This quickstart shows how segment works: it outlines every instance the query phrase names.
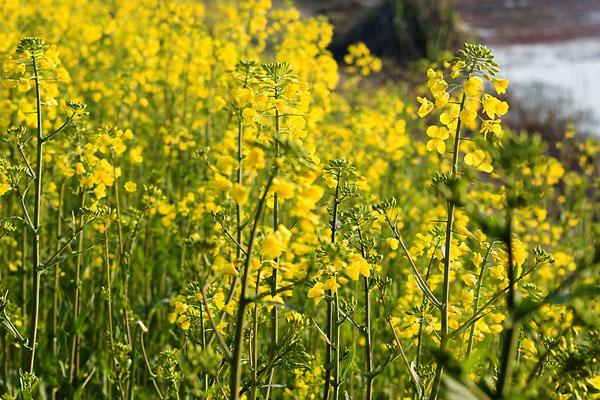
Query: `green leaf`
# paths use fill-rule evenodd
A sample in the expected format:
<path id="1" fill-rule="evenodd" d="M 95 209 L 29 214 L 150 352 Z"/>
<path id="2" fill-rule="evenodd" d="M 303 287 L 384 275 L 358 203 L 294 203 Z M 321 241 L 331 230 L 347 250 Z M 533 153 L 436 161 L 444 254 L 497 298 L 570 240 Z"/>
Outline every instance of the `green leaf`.
<path id="1" fill-rule="evenodd" d="M 445 398 L 449 400 L 491 400 L 491 398 L 475 385 L 471 383 L 458 381 L 447 374 L 443 376 L 443 381 Z"/>

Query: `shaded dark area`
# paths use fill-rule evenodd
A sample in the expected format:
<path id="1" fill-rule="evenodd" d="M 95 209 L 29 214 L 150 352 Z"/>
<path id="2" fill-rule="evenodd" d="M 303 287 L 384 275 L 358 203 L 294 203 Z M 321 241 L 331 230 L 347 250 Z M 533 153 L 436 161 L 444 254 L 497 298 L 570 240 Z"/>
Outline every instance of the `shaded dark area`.
<path id="1" fill-rule="evenodd" d="M 346 52 L 349 45 L 361 41 L 365 43 L 375 55 L 405 64 L 420 58 L 434 58 L 441 50 L 454 49 L 462 44 L 464 37 L 463 33 L 458 29 L 457 16 L 453 6 L 449 0 L 336 0 L 327 1 L 301 0 L 297 3 L 304 10 L 310 13 L 327 15 L 335 26 L 334 37 L 330 49 L 339 61 Z"/>
<path id="2" fill-rule="evenodd" d="M 513 129 L 518 131 L 522 130 L 533 133 L 539 133 L 548 143 L 555 143 L 562 140 L 569 124 L 578 124 L 587 122 L 588 116 L 584 113 L 566 109 L 562 104 L 568 104 L 570 99 L 550 88 L 544 86 L 540 84 L 533 84 L 527 88 L 530 94 L 528 101 L 511 96 L 507 99 L 512 107 L 507 118 L 508 125 Z M 573 168 L 576 166 L 576 157 L 572 160 L 565 160 L 565 163 Z M 553 146 L 549 148 L 549 153 L 554 156 L 559 156 L 558 152 Z"/>

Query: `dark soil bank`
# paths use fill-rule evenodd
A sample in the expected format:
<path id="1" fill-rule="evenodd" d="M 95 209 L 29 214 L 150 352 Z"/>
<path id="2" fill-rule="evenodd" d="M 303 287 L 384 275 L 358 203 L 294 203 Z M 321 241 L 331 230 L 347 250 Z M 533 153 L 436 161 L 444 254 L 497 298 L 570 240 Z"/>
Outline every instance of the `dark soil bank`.
<path id="1" fill-rule="evenodd" d="M 453 0 L 456 7 L 462 19 L 489 43 L 529 43 L 552 42 L 587 37 L 600 36 L 600 1 L 596 0 Z"/>

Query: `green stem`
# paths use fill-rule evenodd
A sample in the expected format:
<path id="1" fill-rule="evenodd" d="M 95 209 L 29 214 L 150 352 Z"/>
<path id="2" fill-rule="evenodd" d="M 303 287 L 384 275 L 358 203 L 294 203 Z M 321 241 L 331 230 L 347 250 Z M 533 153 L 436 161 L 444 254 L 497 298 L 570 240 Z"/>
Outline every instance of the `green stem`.
<path id="1" fill-rule="evenodd" d="M 271 340 L 272 352 L 276 351 L 279 339 L 279 334 L 278 307 L 273 307 L 271 313 Z M 273 260 L 274 264 L 272 270 L 271 295 L 274 296 L 277 294 L 278 273 L 278 265 L 279 259 L 278 257 Z M 273 230 L 277 231 L 279 224 L 279 205 L 277 192 L 274 192 L 273 217 Z M 269 400 L 271 391 L 272 383 L 275 371 L 275 367 L 272 368 L 269 374 L 266 396 L 266 400 Z M 275 107 L 275 130 L 276 134 L 279 134 L 280 128 L 280 119 L 279 110 Z M 280 153 L 279 138 L 275 137 L 275 159 L 276 163 Z M 275 99 L 277 100 L 278 96 L 276 94 Z"/>
<path id="2" fill-rule="evenodd" d="M 507 262 L 507 272 L 509 283 L 507 299 L 507 307 L 509 315 L 506 322 L 503 343 L 500 368 L 496 389 L 497 398 L 502 399 L 508 398 L 515 358 L 516 346 L 519 334 L 520 324 L 515 318 L 515 314 L 518 298 L 513 260 L 512 235 L 512 210 L 510 205 L 507 205 L 506 216 L 506 234 L 505 241 L 507 248 L 508 261 Z"/>
<path id="3" fill-rule="evenodd" d="M 417 337 L 417 351 L 415 364 L 418 371 L 420 365 L 422 348 L 422 342 L 423 330 L 425 322 L 426 309 L 427 305 L 427 298 L 424 293 L 422 297 L 421 308 L 421 319 L 419 325 L 419 329 Z M 431 271 L 431 269 L 441 238 L 439 238 L 435 245 L 429 262 L 424 280 L 426 283 L 429 278 Z"/>
<path id="4" fill-rule="evenodd" d="M 40 295 L 41 261 L 40 257 L 41 223 L 42 174 L 43 168 L 43 137 L 42 114 L 42 107 L 39 78 L 36 58 L 32 55 L 36 93 L 37 135 L 37 148 L 36 161 L 35 188 L 34 211 L 34 221 L 33 219 L 34 232 L 32 240 L 32 252 L 33 260 L 32 264 L 33 286 L 33 299 L 31 316 L 32 318 L 30 337 L 30 343 L 31 347 L 28 371 L 33 374 L 35 363 L 35 357 L 36 353 L 40 303 Z"/>
<path id="5" fill-rule="evenodd" d="M 335 365 L 333 377 L 334 382 L 333 385 L 333 400 L 339 400 L 339 395 L 341 383 L 340 376 L 340 349 L 341 337 L 340 314 L 339 297 L 339 293 L 337 289 L 334 294 L 335 313 L 334 326 L 335 348 Z"/>
<path id="6" fill-rule="evenodd" d="M 485 271 L 485 267 L 495 242 L 493 239 L 487 250 L 484 258 L 482 262 L 480 272 L 478 276 L 475 294 L 473 304 L 473 316 L 477 315 L 479 304 L 481 289 L 483 284 L 483 280 Z M 474 341 L 474 337 L 476 322 L 471 325 L 469 335 L 466 356 L 467 359 L 470 358 L 472 351 Z"/>
<path id="7" fill-rule="evenodd" d="M 137 324 L 134 328 L 134 335 L 132 338 L 132 351 L 131 356 L 130 377 L 130 381 L 128 391 L 128 400 L 134 400 L 135 389 L 136 375 L 136 370 L 137 364 L 136 360 L 137 356 L 137 341 L 135 338 L 135 334 L 138 329 Z"/>
<path id="8" fill-rule="evenodd" d="M 160 400 L 165 399 L 158 385 L 156 378 L 156 374 L 152 370 L 147 354 L 145 347 L 143 338 L 144 332 L 143 330 L 140 330 L 140 345 L 142 352 L 143 357 L 154 388 Z"/>
<path id="9" fill-rule="evenodd" d="M 239 304 L 236 316 L 236 324 L 235 328 L 233 352 L 231 360 L 230 383 L 230 400 L 239 400 L 240 396 L 239 391 L 241 384 L 241 356 L 243 345 L 243 333 L 245 328 L 246 318 L 246 309 L 250 301 L 246 296 L 248 281 L 249 270 L 251 264 L 256 234 L 268 193 L 277 170 L 275 170 L 268 181 L 258 205 L 254 221 L 250 235 L 246 258 L 244 263 Z"/>
<path id="10" fill-rule="evenodd" d="M 365 322 L 364 326 L 365 346 L 365 375 L 367 376 L 366 385 L 366 400 L 372 400 L 373 384 L 374 377 L 372 373 L 373 371 L 373 358 L 372 343 L 371 320 L 371 312 L 369 278 L 367 277 L 363 277 L 363 290 L 365 302 Z M 366 260 L 366 256 L 365 249 L 363 245 L 363 238 L 359 223 L 357 221 L 357 230 L 361 246 L 361 252 L 362 258 Z"/>
<path id="11" fill-rule="evenodd" d="M 128 296 L 129 290 L 129 278 L 130 274 L 129 270 L 129 266 L 127 262 L 124 263 L 124 243 L 122 229 L 122 225 L 120 205 L 119 188 L 116 161 L 114 155 L 112 157 L 113 168 L 115 204 L 116 214 L 116 220 L 118 231 L 118 246 L 119 251 L 118 253 L 119 267 L 121 268 L 122 272 L 123 319 L 124 328 L 126 335 L 127 343 L 131 343 L 132 339 L 129 323 L 129 301 Z"/>
<path id="12" fill-rule="evenodd" d="M 332 290 L 327 290 L 327 324 L 326 328 L 327 338 L 328 339 L 326 347 L 326 370 L 324 386 L 323 399 L 328 400 L 330 395 L 330 391 L 332 370 L 333 347 L 331 344 L 333 340 L 334 332 L 334 322 L 333 307 L 332 303 L 333 295 Z M 338 174 L 334 198 L 334 203 L 331 230 L 331 242 L 335 243 L 336 238 L 338 211 L 339 202 L 338 200 L 340 188 L 340 177 Z"/>
<path id="13" fill-rule="evenodd" d="M 392 222 L 387 214 L 384 214 L 386 221 L 390 227 L 396 239 L 400 244 L 402 248 L 405 255 L 409 261 L 411 272 L 416 281 L 417 285 L 422 291 L 427 298 L 432 302 L 432 304 L 438 308 L 441 308 L 441 303 L 435 296 L 421 275 L 398 229 L 395 223 L 396 222 Z"/>
<path id="14" fill-rule="evenodd" d="M 53 300 L 51 329 L 52 335 L 52 355 L 56 357 L 58 350 L 58 339 L 57 335 L 58 315 L 59 299 L 61 263 L 57 262 L 55 266 Z M 64 196 L 64 191 L 65 185 L 63 182 L 60 189 L 59 202 L 57 213 L 57 247 L 56 252 L 60 251 L 60 241 L 62 234 L 62 220 Z"/>
<path id="15" fill-rule="evenodd" d="M 114 369 L 116 370 L 117 364 L 115 353 L 114 338 L 113 316 L 112 303 L 112 275 L 110 265 L 110 263 L 108 233 L 108 224 L 105 224 L 104 229 L 104 254 L 105 264 L 107 305 L 108 321 L 108 330 L 111 361 Z M 123 389 L 118 379 L 117 384 L 121 396 L 124 396 Z"/>
<path id="16" fill-rule="evenodd" d="M 451 249 L 454 215 L 456 205 L 454 199 L 448 200 L 445 242 L 445 251 L 443 277 L 443 288 L 441 304 L 441 329 L 440 352 L 445 353 L 447 349 L 448 335 L 448 313 L 450 286 L 450 273 Z M 457 175 L 459 149 L 460 145 L 461 125 L 460 114 L 464 108 L 466 100 L 466 93 L 463 93 L 460 105 L 455 136 L 452 163 L 451 179 L 455 179 Z M 440 361 L 437 366 L 432 388 L 431 399 L 436 400 L 438 396 L 443 372 L 443 365 Z"/>
<path id="17" fill-rule="evenodd" d="M 84 230 L 82 229 L 79 233 L 78 246 L 78 252 L 76 264 L 75 279 L 75 291 L 73 308 L 73 327 L 74 329 L 71 350 L 71 355 L 69 373 L 69 381 L 75 384 L 79 375 L 79 365 L 80 356 L 79 352 L 80 344 L 80 339 L 78 329 L 79 324 L 78 320 L 81 308 L 81 288 L 82 284 L 81 279 L 81 271 L 83 263 L 84 243 Z M 82 191 L 80 204 L 83 207 L 85 203 L 85 192 Z M 83 227 L 83 214 L 81 217 L 81 224 Z"/>
<path id="18" fill-rule="evenodd" d="M 258 308 L 259 302 L 254 300 L 253 320 L 252 339 L 252 361 L 253 359 L 252 372 L 253 380 L 254 384 L 252 389 L 251 398 L 252 400 L 256 400 L 258 395 L 258 366 L 259 368 L 258 359 L 258 333 L 259 329 L 258 324 Z M 257 273 L 255 295 L 256 298 L 259 294 L 260 282 L 260 277 L 261 273 L 260 269 Z"/>
<path id="19" fill-rule="evenodd" d="M 242 110 L 239 110 L 238 115 L 237 160 L 238 158 L 237 181 L 238 185 L 243 185 L 243 161 L 244 157 L 243 148 L 243 125 Z M 236 209 L 236 252 L 237 259 L 241 259 L 242 253 L 243 225 L 242 220 L 242 206 L 237 202 Z M 232 279 L 225 303 L 225 304 L 229 304 L 234 294 L 238 281 L 238 277 L 236 274 Z M 222 228 L 226 231 L 225 227 Z"/>

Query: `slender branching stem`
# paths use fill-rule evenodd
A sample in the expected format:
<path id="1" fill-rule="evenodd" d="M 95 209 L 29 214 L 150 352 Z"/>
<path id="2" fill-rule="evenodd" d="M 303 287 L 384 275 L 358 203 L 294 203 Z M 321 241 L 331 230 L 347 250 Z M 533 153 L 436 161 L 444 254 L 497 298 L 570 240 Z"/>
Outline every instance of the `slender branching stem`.
<path id="1" fill-rule="evenodd" d="M 422 290 L 424 294 L 437 308 L 441 308 L 441 303 L 435 296 L 422 277 L 398 229 L 396 224 L 392 221 L 387 214 L 384 214 L 386 221 L 390 227 L 396 239 L 400 244 L 402 248 L 404 253 L 409 261 L 411 272 L 416 281 L 418 287 Z"/>
<path id="2" fill-rule="evenodd" d="M 130 330 L 129 319 L 129 275 L 130 277 L 129 265 L 125 262 L 124 253 L 124 242 L 122 230 L 122 222 L 120 205 L 119 186 L 116 162 L 114 154 L 112 158 L 114 183 L 113 185 L 115 200 L 116 218 L 118 238 L 118 264 L 122 272 L 122 283 L 123 313 L 123 319 L 124 329 L 126 336 L 127 343 L 131 343 L 132 337 Z"/>
<path id="3" fill-rule="evenodd" d="M 227 346 L 223 337 L 217 327 L 209 307 L 207 300 L 206 287 L 202 287 L 202 302 L 206 311 L 207 317 L 212 328 L 215 333 L 217 340 L 226 358 L 226 359 L 230 360 L 232 356 Z"/>
<path id="4" fill-rule="evenodd" d="M 113 323 L 112 300 L 112 274 L 110 264 L 109 248 L 108 233 L 108 223 L 104 223 L 104 230 L 103 234 L 104 238 L 104 258 L 106 281 L 106 289 L 105 289 L 107 305 L 107 314 L 109 343 L 112 357 L 113 367 L 116 367 L 116 361 L 114 355 L 114 330 Z"/>
<path id="5" fill-rule="evenodd" d="M 258 321 L 259 317 L 258 313 L 259 307 L 259 302 L 254 301 L 253 317 L 252 340 L 252 361 L 253 359 L 252 372 L 253 380 L 254 384 L 252 388 L 252 392 L 251 396 L 252 400 L 256 400 L 258 395 L 258 366 L 259 368 L 258 359 L 258 353 L 259 355 L 258 346 L 259 348 L 258 339 L 259 326 Z M 260 269 L 257 273 L 255 293 L 255 297 L 257 297 L 259 293 L 261 272 Z"/>
<path id="6" fill-rule="evenodd" d="M 500 369 L 496 389 L 496 396 L 500 399 L 505 399 L 509 394 L 515 358 L 516 346 L 520 329 L 520 322 L 514 317 L 518 302 L 518 296 L 513 258 L 512 237 L 512 209 L 509 203 L 506 210 L 506 222 L 505 241 L 507 248 L 507 272 L 508 282 L 507 305 L 508 317 L 505 322 L 505 326 L 500 364 Z"/>
<path id="7" fill-rule="evenodd" d="M 31 348 L 28 369 L 30 373 L 34 372 L 39 317 L 41 284 L 40 280 L 42 272 L 41 267 L 40 249 L 41 233 L 41 208 L 42 196 L 43 148 L 42 101 L 41 103 L 40 82 L 38 71 L 38 65 L 34 54 L 32 60 L 34 74 L 36 97 L 37 129 L 37 146 L 35 184 L 34 213 L 33 223 L 34 231 L 32 239 L 32 255 L 33 295 L 30 331 L 30 344 Z"/>
<path id="8" fill-rule="evenodd" d="M 440 350 L 443 354 L 447 349 L 448 339 L 448 314 L 450 287 L 451 250 L 454 216 L 456 204 L 454 200 L 450 199 L 447 206 L 447 216 L 445 240 L 445 248 L 443 278 L 443 287 L 440 312 L 441 316 Z M 461 135 L 461 121 L 458 117 L 455 135 L 452 162 L 451 179 L 455 179 L 458 172 L 458 159 Z M 440 361 L 436 368 L 436 373 L 434 379 L 430 399 L 436 400 L 438 396 L 443 372 L 443 365 Z M 458 114 L 464 110 L 466 99 L 466 93 L 463 93 Z"/>
<path id="9" fill-rule="evenodd" d="M 270 176 L 260 200 L 257 208 L 252 229 L 250 233 L 248 247 L 246 252 L 247 254 L 243 267 L 240 298 L 236 315 L 236 321 L 234 337 L 233 350 L 231 361 L 230 382 L 230 400 L 239 400 L 239 389 L 241 385 L 241 359 L 243 343 L 243 336 L 246 320 L 246 309 L 249 302 L 246 294 L 247 290 L 249 274 L 252 259 L 255 240 L 260 220 L 265 204 L 268 193 L 275 175 L 276 169 L 274 173 Z"/>
<path id="10" fill-rule="evenodd" d="M 427 297 L 423 293 L 421 304 L 421 318 L 419 324 L 419 329 L 417 337 L 417 351 L 416 358 L 415 362 L 417 371 L 419 367 L 421 359 L 423 330 L 425 322 L 426 311 L 427 307 Z M 429 262 L 424 280 L 427 281 L 431 272 L 431 268 L 433 264 L 435 257 L 441 238 L 436 242 Z"/>
<path id="11" fill-rule="evenodd" d="M 371 320 L 370 282 L 368 277 L 363 277 L 363 290 L 365 305 L 364 328 L 363 332 L 365 337 L 365 373 L 367 377 L 366 380 L 366 400 L 372 400 L 373 383 L 374 377 L 372 373 L 373 371 L 373 356 L 372 343 Z M 366 260 L 367 257 L 363 243 L 363 235 L 358 222 L 357 224 L 357 230 L 360 242 L 360 249 L 362 258 Z"/>
<path id="12" fill-rule="evenodd" d="M 279 339 L 278 307 L 273 307 L 271 311 L 271 341 L 272 351 L 274 352 L 277 347 Z M 278 269 L 279 257 L 275 257 L 273 265 L 271 279 L 271 295 L 275 296 L 277 292 L 278 278 Z M 273 207 L 273 230 L 277 231 L 279 224 L 279 203 L 278 194 L 275 190 L 274 194 Z M 266 400 L 269 400 L 270 396 L 273 378 L 275 372 L 273 367 L 269 374 L 266 396 Z M 278 108 L 275 108 L 275 132 L 278 136 L 280 129 L 280 116 Z M 275 153 L 276 161 L 280 154 L 280 150 L 279 137 L 276 137 L 274 142 L 275 146 Z M 276 94 L 275 98 L 277 101 L 278 97 Z"/>
<path id="13" fill-rule="evenodd" d="M 473 302 L 473 316 L 477 315 L 479 304 L 481 290 L 483 283 L 486 266 L 488 260 L 495 242 L 496 241 L 492 240 L 488 247 L 480 268 L 480 271 L 478 276 L 476 285 L 476 289 Z M 468 359 L 472 353 L 476 323 L 475 321 L 471 326 L 469 334 L 468 342 L 467 346 L 466 357 Z"/>
<path id="14" fill-rule="evenodd" d="M 59 299 L 60 283 L 61 265 L 58 261 L 54 267 L 54 275 L 52 317 L 51 333 L 52 339 L 52 355 L 56 356 L 58 352 L 58 315 Z M 64 200 L 64 193 L 65 185 L 63 182 L 60 189 L 58 206 L 56 219 L 57 229 L 56 234 L 57 242 L 57 246 L 56 250 L 57 252 L 61 250 L 60 241 L 62 234 L 62 223 Z"/>
<path id="15" fill-rule="evenodd" d="M 82 287 L 81 276 L 81 272 L 83 264 L 84 250 L 84 232 L 82 228 L 79 233 L 78 246 L 78 250 L 75 275 L 75 288 L 73 310 L 73 325 L 74 329 L 71 349 L 71 353 L 69 373 L 69 379 L 73 384 L 77 381 L 79 374 L 79 365 L 80 355 L 79 351 L 80 347 L 80 338 L 78 330 L 80 310 L 81 310 L 81 293 Z M 86 193 L 82 191 L 80 197 L 80 203 L 82 208 L 85 204 Z M 83 216 L 81 216 L 81 226 L 83 226 Z"/>
<path id="16" fill-rule="evenodd" d="M 157 376 L 152 370 L 147 354 L 145 347 L 144 340 L 143 336 L 145 332 L 142 330 L 140 330 L 140 346 L 145 363 L 147 369 L 154 388 L 157 395 L 160 400 L 165 399 L 161 391 L 156 378 Z"/>
<path id="17" fill-rule="evenodd" d="M 327 319 L 326 330 L 327 336 L 325 377 L 323 397 L 324 400 L 329 400 L 330 392 L 332 369 L 333 353 L 334 350 L 332 345 L 334 333 L 334 317 L 332 300 L 333 302 L 333 294 L 331 290 L 327 290 Z M 335 244 L 336 237 L 339 200 L 338 201 L 340 190 L 340 177 L 338 174 L 334 198 L 334 203 L 331 228 L 331 242 Z M 337 325 L 337 321 L 335 321 L 335 325 Z M 337 348 L 335 350 L 337 353 Z"/>

